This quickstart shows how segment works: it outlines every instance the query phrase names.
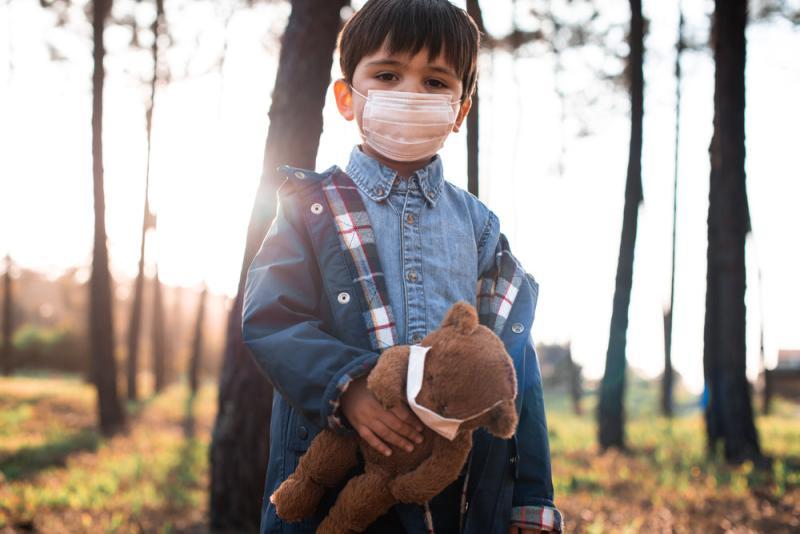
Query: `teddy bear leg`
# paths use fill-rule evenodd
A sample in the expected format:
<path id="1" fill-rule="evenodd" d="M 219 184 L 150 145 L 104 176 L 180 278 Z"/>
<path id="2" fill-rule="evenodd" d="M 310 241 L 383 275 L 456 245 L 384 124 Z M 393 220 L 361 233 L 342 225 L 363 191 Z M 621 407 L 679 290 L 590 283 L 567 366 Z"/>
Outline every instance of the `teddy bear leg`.
<path id="1" fill-rule="evenodd" d="M 342 436 L 325 429 L 312 441 L 306 453 L 302 456 L 294 473 L 285 480 L 270 497 L 270 501 L 275 505 L 277 515 L 286 522 L 298 521 L 313 514 L 326 489 L 334 486 L 343 479 L 349 470 L 357 464 L 357 454 L 358 446 L 356 440 L 350 436 Z"/>
<path id="2" fill-rule="evenodd" d="M 341 534 L 353 532 L 362 532 L 379 517 L 385 513 L 396 501 L 392 496 L 388 488 L 390 476 L 379 471 L 371 470 L 350 480 L 340 494 L 328 515 L 318 527 L 317 534 Z"/>

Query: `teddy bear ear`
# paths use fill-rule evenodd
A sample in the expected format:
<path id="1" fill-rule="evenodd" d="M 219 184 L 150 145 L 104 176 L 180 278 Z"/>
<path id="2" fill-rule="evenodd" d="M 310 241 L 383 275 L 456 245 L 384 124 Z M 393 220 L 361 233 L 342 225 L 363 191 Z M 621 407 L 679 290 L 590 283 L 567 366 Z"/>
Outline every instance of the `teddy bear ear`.
<path id="1" fill-rule="evenodd" d="M 458 332 L 464 335 L 470 335 L 478 326 L 478 316 L 474 307 L 465 301 L 459 301 L 452 306 L 448 311 L 442 323 L 442 327 L 451 326 L 456 328 Z"/>

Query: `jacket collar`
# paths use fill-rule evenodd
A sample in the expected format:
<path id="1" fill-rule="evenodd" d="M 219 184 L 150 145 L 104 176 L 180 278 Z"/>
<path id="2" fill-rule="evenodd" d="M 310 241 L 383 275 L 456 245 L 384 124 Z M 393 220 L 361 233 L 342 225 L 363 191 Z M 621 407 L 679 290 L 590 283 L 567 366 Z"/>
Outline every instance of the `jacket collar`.
<path id="1" fill-rule="evenodd" d="M 352 148 L 349 162 L 346 171 L 356 185 L 371 199 L 378 202 L 384 200 L 390 193 L 394 182 L 397 177 L 397 172 L 367 155 L 357 145 Z M 435 206 L 443 186 L 443 168 L 441 158 L 437 153 L 430 163 L 414 173 L 417 177 L 424 196 L 431 206 Z"/>

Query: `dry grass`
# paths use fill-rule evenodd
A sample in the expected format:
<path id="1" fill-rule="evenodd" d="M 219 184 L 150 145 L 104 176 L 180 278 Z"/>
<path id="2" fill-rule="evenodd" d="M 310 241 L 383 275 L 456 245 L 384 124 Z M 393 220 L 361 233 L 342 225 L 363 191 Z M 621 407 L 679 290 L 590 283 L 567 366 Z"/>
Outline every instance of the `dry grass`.
<path id="1" fill-rule="evenodd" d="M 194 403 L 195 436 L 186 436 L 187 391 L 184 385 L 171 386 L 164 394 L 127 407 L 132 415 L 128 431 L 106 441 L 94 431 L 94 391 L 77 379 L 45 377 L 0 378 L 0 532 L 207 532 L 208 445 L 216 404 L 216 386 L 206 383 Z M 696 408 L 687 405 L 671 424 L 646 409 L 656 404 L 652 394 L 635 390 L 629 395 L 630 419 L 627 429 L 630 452 L 598 454 L 595 443 L 595 425 L 591 416 L 576 417 L 568 412 L 566 399 L 546 393 L 557 506 L 564 512 L 569 532 L 800 532 L 800 417 L 797 405 L 777 403 L 775 415 L 757 418 L 764 451 L 776 458 L 772 472 L 758 472 L 749 463 L 733 469 L 705 458 L 702 418 Z"/>
<path id="2" fill-rule="evenodd" d="M 0 451 L 0 487 L 0 531 L 79 532 L 144 532 L 205 531 L 208 476 L 207 453 L 216 395 L 214 385 L 204 385 L 194 403 L 194 437 L 186 437 L 187 388 L 179 385 L 173 386 L 157 397 L 129 406 L 132 417 L 127 431 L 107 440 L 94 432 L 94 394 L 91 387 L 75 382 L 50 379 L 13 378 L 0 380 L 0 435 L 4 439 Z"/>

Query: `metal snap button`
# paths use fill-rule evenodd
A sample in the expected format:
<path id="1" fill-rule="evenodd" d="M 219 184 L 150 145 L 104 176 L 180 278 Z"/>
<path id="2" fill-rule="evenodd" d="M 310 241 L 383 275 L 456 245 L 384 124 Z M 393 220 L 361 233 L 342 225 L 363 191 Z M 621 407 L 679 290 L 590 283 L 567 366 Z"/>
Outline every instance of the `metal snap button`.
<path id="1" fill-rule="evenodd" d="M 308 437 L 309 433 L 307 428 L 304 426 L 299 426 L 297 431 L 297 435 L 299 439 L 304 440 Z"/>
<path id="2" fill-rule="evenodd" d="M 380 186 L 376 186 L 374 189 L 375 194 L 378 196 L 382 196 L 384 193 L 384 189 Z"/>
<path id="3" fill-rule="evenodd" d="M 345 292 L 340 292 L 337 297 L 338 302 L 342 304 L 346 304 L 350 301 L 350 297 L 349 293 Z"/>
<path id="4" fill-rule="evenodd" d="M 520 333 L 524 330 L 524 326 L 520 323 L 514 323 L 511 328 L 514 333 Z"/>
<path id="5" fill-rule="evenodd" d="M 304 172 L 300 171 L 295 171 L 294 174 L 294 176 L 300 179 L 304 179 L 306 176 Z"/>
<path id="6" fill-rule="evenodd" d="M 413 225 L 414 221 L 414 215 L 409 213 L 406 218 L 406 220 L 407 224 L 412 225 Z"/>
<path id="7" fill-rule="evenodd" d="M 423 338 L 421 334 L 419 333 L 415 333 L 412 337 L 412 342 L 416 344 L 417 343 L 419 343 L 422 339 Z"/>
<path id="8" fill-rule="evenodd" d="M 310 208 L 312 213 L 317 214 L 318 214 L 322 213 L 323 209 L 322 205 L 319 203 L 313 203 Z"/>
<path id="9" fill-rule="evenodd" d="M 407 275 L 407 279 L 412 282 L 416 281 L 418 277 L 416 271 L 412 269 L 408 271 Z"/>

